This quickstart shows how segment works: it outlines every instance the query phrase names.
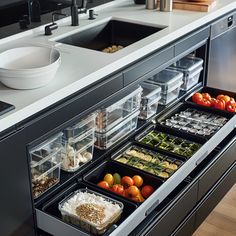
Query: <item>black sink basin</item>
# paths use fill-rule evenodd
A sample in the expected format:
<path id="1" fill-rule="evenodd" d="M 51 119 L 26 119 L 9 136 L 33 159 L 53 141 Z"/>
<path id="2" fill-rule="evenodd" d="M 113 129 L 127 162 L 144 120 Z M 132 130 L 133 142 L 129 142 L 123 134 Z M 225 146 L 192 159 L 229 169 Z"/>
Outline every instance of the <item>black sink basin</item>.
<path id="1" fill-rule="evenodd" d="M 109 47 L 113 45 L 120 45 L 125 47 L 134 43 L 163 29 L 165 27 L 161 28 L 155 27 L 127 22 L 115 20 L 111 20 L 104 23 L 74 34 L 58 40 L 56 41 L 58 42 L 75 46 L 101 51 L 105 48 Z"/>

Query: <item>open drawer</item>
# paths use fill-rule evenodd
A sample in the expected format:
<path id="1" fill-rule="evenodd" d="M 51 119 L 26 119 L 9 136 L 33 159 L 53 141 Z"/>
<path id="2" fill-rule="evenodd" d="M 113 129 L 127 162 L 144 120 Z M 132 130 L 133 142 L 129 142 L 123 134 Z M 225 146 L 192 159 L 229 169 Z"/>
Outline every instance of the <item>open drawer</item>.
<path id="1" fill-rule="evenodd" d="M 229 133 L 234 130 L 236 123 L 236 115 L 218 111 L 216 111 L 216 114 L 221 114 L 227 118 L 227 122 L 210 137 L 208 137 L 199 149 L 187 160 L 184 163 L 179 170 L 174 173 L 157 188 L 154 193 L 135 209 L 128 214 L 125 218 L 116 225 L 109 229 L 105 234 L 114 235 L 121 235 L 123 236 L 128 235 L 149 215 L 153 214 L 153 210 L 160 206 L 163 201 L 167 199 L 168 195 L 172 193 L 175 188 L 182 183 L 187 176 L 217 147 L 222 140 L 226 138 Z M 37 227 L 47 232 L 56 236 L 69 235 L 71 236 L 76 235 L 88 235 L 87 233 L 77 228 L 70 224 L 64 222 L 56 216 L 48 213 L 41 209 L 36 209 L 37 221 Z M 185 108 L 189 106 L 195 107 L 195 105 L 183 104 L 181 103 L 176 106 L 168 111 L 164 116 L 167 116 L 173 113 L 176 109 L 180 109 Z M 195 186 L 191 194 L 196 197 L 195 201 L 197 201 L 197 194 Z M 117 198 L 118 200 L 125 201 L 125 199 L 116 197 L 115 194 L 111 194 L 112 198 Z M 203 107 L 198 109 L 208 112 L 210 111 L 207 108 Z M 111 196 L 108 191 L 103 191 L 105 195 Z M 100 189 L 95 187 L 93 188 L 98 191 Z M 92 172 L 95 167 L 91 167 Z M 192 202 L 189 207 L 192 207 Z"/>

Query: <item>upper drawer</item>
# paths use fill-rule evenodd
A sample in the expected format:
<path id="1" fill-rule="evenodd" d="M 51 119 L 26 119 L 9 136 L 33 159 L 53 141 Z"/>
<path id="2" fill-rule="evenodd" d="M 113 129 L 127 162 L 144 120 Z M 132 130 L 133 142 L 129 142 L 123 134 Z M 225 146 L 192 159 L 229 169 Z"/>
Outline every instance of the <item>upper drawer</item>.
<path id="1" fill-rule="evenodd" d="M 189 35 L 190 36 L 185 37 L 179 41 L 175 44 L 175 56 L 177 56 L 182 53 L 185 52 L 193 50 L 199 46 L 199 44 L 203 42 L 208 39 L 210 32 L 210 28 L 209 26 L 207 27 L 202 29 L 196 32 Z"/>
<path id="2" fill-rule="evenodd" d="M 157 68 L 161 65 L 167 62 L 172 59 L 173 59 L 174 55 L 174 47 L 172 46 L 159 51 L 143 60 L 135 64 L 124 71 L 124 86 L 126 86 L 131 83 L 137 80 L 141 77 L 148 73 Z"/>

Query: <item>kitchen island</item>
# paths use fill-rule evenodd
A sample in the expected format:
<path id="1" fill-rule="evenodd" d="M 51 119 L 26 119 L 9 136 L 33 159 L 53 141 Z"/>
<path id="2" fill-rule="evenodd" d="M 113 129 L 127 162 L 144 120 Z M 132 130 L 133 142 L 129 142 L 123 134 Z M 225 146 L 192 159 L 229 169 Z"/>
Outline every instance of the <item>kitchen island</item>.
<path id="1" fill-rule="evenodd" d="M 12 90 L 1 85 L 0 100 L 16 105 L 16 109 L 2 116 L 0 120 L 0 130 L 2 134 L 1 149 L 4 154 L 5 166 L 14 163 L 12 176 L 6 184 L 10 184 L 11 188 L 5 197 L 14 194 L 20 195 L 15 206 L 22 213 L 21 217 L 9 213 L 8 209 L 4 207 L 9 219 L 4 227 L 2 235 L 6 235 L 14 232 L 18 235 L 34 235 L 33 225 L 44 230 L 45 223 L 43 218 L 46 212 L 41 211 L 40 201 L 34 204 L 31 196 L 30 161 L 27 154 L 29 146 L 33 146 L 57 131 L 60 130 L 103 105 L 113 96 L 117 96 L 150 76 L 157 73 L 177 60 L 190 53 L 198 50 L 200 55 L 205 59 L 205 70 L 199 87 L 206 84 L 207 72 L 207 44 L 210 39 L 210 26 L 212 22 L 231 14 L 236 9 L 236 1 L 218 1 L 216 6 L 210 13 L 203 13 L 175 10 L 169 13 L 152 10 L 146 10 L 143 5 L 136 5 L 131 1 L 116 1 L 100 6 L 95 9 L 99 15 L 94 21 L 87 20 L 87 15 L 81 18 L 79 27 L 70 27 L 70 17 L 58 21 L 58 29 L 53 32 L 52 36 L 44 36 L 44 26 L 9 37 L 1 40 L 0 51 L 15 47 L 32 45 L 36 46 L 55 47 L 60 50 L 62 57 L 62 63 L 55 78 L 48 86 L 35 90 Z M 115 229 L 111 230 L 112 235 L 127 235 L 134 230 L 133 235 L 143 234 L 155 235 L 155 231 L 150 231 L 158 217 L 173 226 L 168 228 L 170 232 L 164 226 L 162 235 L 172 234 L 179 227 L 185 224 L 189 226 L 186 222 L 195 222 L 196 209 L 205 203 L 203 193 L 198 196 L 200 182 L 193 182 L 201 177 L 217 160 L 222 159 L 225 164 L 221 154 L 227 153 L 231 158 L 233 151 L 235 119 L 232 118 L 226 128 L 211 139 L 207 145 L 207 149 L 202 149 L 195 157 L 195 161 L 185 166 L 185 173 L 176 173 L 176 179 L 160 189 L 164 194 L 157 199 L 153 198 L 146 202 L 134 212 L 142 217 L 137 218 L 136 226 L 148 216 L 142 230 L 132 225 L 134 216 L 130 216 Z M 163 28 L 161 30 L 111 55 L 96 51 L 55 42 L 62 38 L 100 24 L 112 19 Z M 191 199 L 194 199 L 176 220 L 176 224 L 172 224 L 173 219 L 168 218 L 168 209 L 175 206 L 179 209 L 178 212 L 185 207 L 184 203 Z M 48 227 L 48 232 L 57 232 L 50 228 L 58 227 L 58 231 L 69 229 L 66 225 L 56 226 L 57 221 L 51 220 L 52 225 Z M 226 172 L 232 164 L 233 160 L 225 168 L 219 179 L 234 172 Z M 76 174 L 72 174 L 62 185 L 67 186 L 69 182 L 76 178 Z M 173 182 L 181 187 L 173 192 L 171 197 L 167 198 L 174 188 Z M 73 230 L 66 232 L 61 231 L 61 234 L 73 235 L 77 232 Z M 216 154 L 211 152 L 218 146 L 223 148 Z M 87 171 L 91 167 L 87 166 L 82 171 L 77 173 L 78 176 Z M 161 204 L 166 205 L 165 200 L 172 203 L 164 210 Z M 16 218 L 14 229 L 10 229 L 12 219 Z M 45 201 L 51 198 L 49 193 L 41 199 Z M 107 154 L 103 154 L 92 164 L 94 165 Z M 37 207 L 37 219 L 31 216 Z M 55 195 L 62 189 L 54 189 L 51 193 Z M 7 175 L 6 170 L 1 170 L 4 179 Z M 191 173 L 188 182 L 181 182 Z M 231 181 L 227 181 L 229 186 L 222 188 L 226 191 L 230 186 Z M 204 162 L 207 155 L 211 155 L 208 162 Z M 199 169 L 192 173 L 196 164 Z M 159 223 L 156 233 L 162 228 Z M 191 214 L 191 208 L 196 208 Z M 200 217 L 196 226 L 201 222 Z M 180 100 L 187 96 L 187 92 Z M 192 233 L 193 228 L 187 230 Z M 198 200 L 203 202 L 197 205 Z M 219 193 L 224 194 L 223 189 Z M 183 204 L 177 204 L 180 200 Z M 97 98 L 92 101 L 91 97 Z M 161 218 L 162 213 L 165 217 Z M 12 149 L 12 145 L 16 146 Z M 50 218 L 46 218 L 49 222 Z"/>

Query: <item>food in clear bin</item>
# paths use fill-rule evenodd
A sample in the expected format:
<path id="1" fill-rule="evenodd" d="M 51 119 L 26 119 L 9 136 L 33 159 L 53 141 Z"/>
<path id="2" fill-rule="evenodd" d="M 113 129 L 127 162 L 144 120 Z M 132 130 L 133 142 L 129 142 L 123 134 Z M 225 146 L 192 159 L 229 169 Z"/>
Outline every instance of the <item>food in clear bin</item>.
<path id="1" fill-rule="evenodd" d="M 86 151 L 80 152 L 76 152 L 78 151 L 76 150 L 81 148 L 79 146 L 77 149 L 72 146 L 70 144 L 66 144 L 63 150 L 62 151 L 62 169 L 65 170 L 71 170 L 71 171 L 78 168 L 79 167 L 83 164 L 88 162 L 88 161 L 92 160 L 92 153 L 89 152 L 85 150 Z"/>
<path id="2" fill-rule="evenodd" d="M 112 46 L 102 49 L 102 52 L 109 53 L 113 53 L 118 51 L 124 48 L 123 46 L 119 45 L 112 45 Z"/>
<path id="3" fill-rule="evenodd" d="M 216 132 L 228 121 L 225 117 L 218 115 L 195 109 L 189 108 L 187 108 L 187 109 L 178 113 L 177 113 L 171 117 L 166 119 L 163 121 L 161 121 L 161 124 L 166 126 L 185 131 L 186 132 L 196 134 L 202 136 L 208 136 L 212 135 Z"/>
<path id="4" fill-rule="evenodd" d="M 226 110 L 230 112 L 236 112 L 236 103 L 234 98 L 227 95 L 219 94 L 216 98 L 212 97 L 209 93 L 198 93 L 200 92 L 196 93 L 192 96 L 192 101 L 200 105 L 211 107 L 222 110 Z"/>
<path id="5" fill-rule="evenodd" d="M 133 146 L 126 151 L 121 155 L 114 159 L 117 161 L 131 166 L 142 170 L 155 175 L 164 179 L 166 179 L 170 177 L 183 163 L 182 161 L 170 158 L 162 155 L 158 153 L 151 152 L 142 148 L 137 147 Z"/>
<path id="6" fill-rule="evenodd" d="M 139 142 L 149 146 L 159 148 L 167 151 L 173 153 L 177 154 L 186 158 L 188 158 L 192 157 L 197 150 L 201 147 L 201 145 L 175 136 L 153 130 L 152 130 L 140 140 L 139 141 Z"/>
<path id="7" fill-rule="evenodd" d="M 60 181 L 59 180 L 59 179 L 54 177 L 50 177 L 46 175 L 41 177 L 39 177 L 43 174 L 33 168 L 32 170 L 31 168 L 32 176 L 32 189 L 33 197 L 36 198 L 38 197 L 46 191 L 51 187 Z"/>
<path id="8" fill-rule="evenodd" d="M 61 211 L 63 219 L 68 222 L 79 226 L 89 232 L 96 235 L 105 233 L 104 232 L 108 229 L 110 225 L 115 223 L 119 219 L 121 214 L 123 210 L 123 204 L 112 200 L 113 199 L 106 198 L 101 195 L 89 190 L 85 189 L 86 190 L 79 190 L 76 192 L 62 203 L 59 204 L 59 210 Z"/>
<path id="9" fill-rule="evenodd" d="M 113 192 L 117 194 L 132 200 L 136 202 L 142 202 L 151 195 L 152 192 L 154 192 L 154 187 L 150 186 L 151 187 L 153 191 L 151 192 L 150 190 L 150 194 L 145 194 L 145 196 L 142 195 L 142 189 L 148 185 L 143 185 L 143 179 L 142 177 L 138 175 L 134 175 L 133 177 L 127 176 L 120 177 L 119 173 L 115 173 L 112 175 L 111 173 L 107 173 L 104 177 L 104 179 L 97 184 L 100 187 Z"/>

